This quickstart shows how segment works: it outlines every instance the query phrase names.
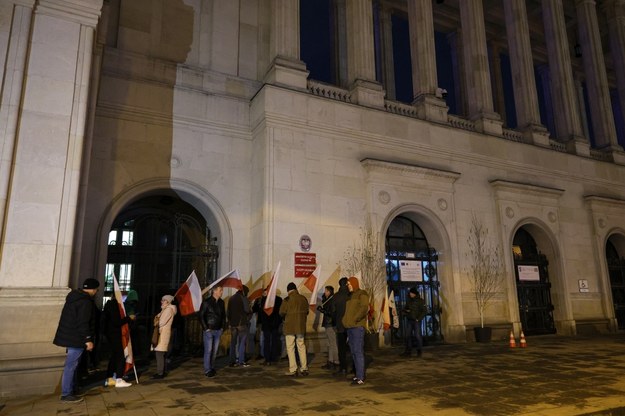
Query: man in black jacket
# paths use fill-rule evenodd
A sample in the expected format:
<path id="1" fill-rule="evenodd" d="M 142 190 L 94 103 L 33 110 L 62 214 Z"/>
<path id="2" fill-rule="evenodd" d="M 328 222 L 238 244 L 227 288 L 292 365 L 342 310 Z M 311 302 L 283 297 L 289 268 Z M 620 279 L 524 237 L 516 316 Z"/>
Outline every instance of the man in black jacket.
<path id="1" fill-rule="evenodd" d="M 334 321 L 336 325 L 336 333 L 338 356 L 339 364 L 339 368 L 335 375 L 346 376 L 347 372 L 347 364 L 346 360 L 347 350 L 347 335 L 346 330 L 342 322 L 342 319 L 345 313 L 346 304 L 350 294 L 348 287 L 347 288 L 348 281 L 348 277 L 342 277 L 339 281 L 339 290 L 334 296 Z"/>
<path id="2" fill-rule="evenodd" d="M 203 301 L 200 311 L 200 320 L 204 333 L 203 337 L 204 343 L 204 369 L 206 377 L 213 377 L 217 374 L 214 365 L 217 352 L 219 345 L 221 335 L 226 324 L 226 314 L 224 301 L 221 299 L 223 292 L 223 287 L 217 286 L 212 289 L 212 294 Z"/>
<path id="3" fill-rule="evenodd" d="M 254 304 L 252 309 L 254 313 L 257 313 L 257 331 L 259 327 L 263 337 L 263 349 L 262 353 L 265 360 L 261 365 L 271 365 L 276 363 L 280 359 L 282 344 L 280 338 L 280 327 L 282 322 L 282 318 L 279 313 L 282 302 L 281 296 L 275 296 L 274 306 L 271 314 L 267 315 L 263 307 L 267 297 L 267 291 L 265 288 L 262 298 L 257 299 Z"/>
<path id="4" fill-rule="evenodd" d="M 421 322 L 427 312 L 427 307 L 424 301 L 419 294 L 417 287 L 412 287 L 409 291 L 409 295 L 405 306 L 402 310 L 402 314 L 407 318 L 408 327 L 406 329 L 406 344 L 405 351 L 400 355 L 408 357 L 410 356 L 413 345 L 413 336 L 416 341 L 417 357 L 421 357 L 422 353 L 422 347 L 423 343 L 421 329 Z"/>
<path id="5" fill-rule="evenodd" d="M 67 402 L 82 402 L 83 398 L 75 396 L 75 386 L 76 370 L 84 350 L 91 351 L 94 347 L 96 306 L 93 299 L 99 287 L 99 281 L 90 277 L 84 281 L 81 289 L 72 290 L 67 296 L 60 318 L 59 323 L 53 343 L 58 346 L 66 347 L 67 354 L 62 377 L 61 387 L 62 391 L 61 400 Z"/>
<path id="6" fill-rule="evenodd" d="M 229 300 L 227 312 L 227 317 L 231 332 L 230 361 L 230 367 L 248 367 L 249 365 L 245 358 L 247 339 L 249 332 L 249 323 L 251 315 L 251 309 L 250 304 L 247 298 L 247 294 L 249 290 L 244 284 L 242 288 L 236 292 Z"/>

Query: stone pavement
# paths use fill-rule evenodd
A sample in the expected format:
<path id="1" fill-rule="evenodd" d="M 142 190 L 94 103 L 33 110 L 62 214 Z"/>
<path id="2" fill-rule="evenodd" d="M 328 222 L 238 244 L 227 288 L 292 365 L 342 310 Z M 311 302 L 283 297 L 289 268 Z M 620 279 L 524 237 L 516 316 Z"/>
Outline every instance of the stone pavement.
<path id="1" fill-rule="evenodd" d="M 86 391 L 84 403 L 62 404 L 56 395 L 19 398 L 0 402 L 0 415 L 116 415 L 226 415 L 230 416 L 327 415 L 533 415 L 544 416 L 559 415 L 612 416 L 625 415 L 625 334 L 567 337 L 555 336 L 529 337 L 527 349 L 510 349 L 506 340 L 483 344 L 472 343 L 426 347 L 422 358 L 404 358 L 397 356 L 402 350 L 396 348 L 382 349 L 371 354 L 366 383 L 362 386 L 351 386 L 348 379 L 333 377 L 329 371 L 321 369 L 324 357 L 312 357 L 309 377 L 292 378 L 283 375 L 287 367 L 286 360 L 276 366 L 265 367 L 255 360 L 249 368 L 224 368 L 218 371 L 217 377 L 209 379 L 203 376 L 201 358 L 190 358 L 180 361 L 165 380 L 150 380 L 154 367 L 148 368 L 140 378 L 141 383 L 125 389 L 103 387 L 101 378 Z"/>

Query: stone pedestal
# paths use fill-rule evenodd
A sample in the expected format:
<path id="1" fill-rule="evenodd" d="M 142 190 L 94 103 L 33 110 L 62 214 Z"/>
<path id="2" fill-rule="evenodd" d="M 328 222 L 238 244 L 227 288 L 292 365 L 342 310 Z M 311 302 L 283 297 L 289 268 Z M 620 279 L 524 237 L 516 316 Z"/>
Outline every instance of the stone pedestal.
<path id="1" fill-rule="evenodd" d="M 427 94 L 418 96 L 413 103 L 417 110 L 417 117 L 426 120 L 438 123 L 448 123 L 448 107 L 443 99 Z"/>

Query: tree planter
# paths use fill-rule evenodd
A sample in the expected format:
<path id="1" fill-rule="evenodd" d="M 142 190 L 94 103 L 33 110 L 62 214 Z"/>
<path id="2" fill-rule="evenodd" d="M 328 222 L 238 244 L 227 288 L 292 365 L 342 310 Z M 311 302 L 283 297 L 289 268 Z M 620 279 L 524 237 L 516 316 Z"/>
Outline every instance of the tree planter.
<path id="1" fill-rule="evenodd" d="M 490 327 L 474 327 L 474 333 L 476 342 L 487 343 L 491 341 L 492 332 L 492 328 Z"/>

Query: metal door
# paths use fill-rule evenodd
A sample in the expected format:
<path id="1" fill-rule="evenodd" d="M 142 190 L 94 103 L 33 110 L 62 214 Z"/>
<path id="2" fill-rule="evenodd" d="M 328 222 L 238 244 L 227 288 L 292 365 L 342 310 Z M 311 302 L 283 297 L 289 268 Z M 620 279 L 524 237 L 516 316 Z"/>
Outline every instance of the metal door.
<path id="1" fill-rule="evenodd" d="M 611 290 L 615 316 L 617 323 L 618 329 L 625 329 L 625 259 L 619 256 L 615 246 L 608 240 L 606 247 L 606 256 Z"/>
<path id="2" fill-rule="evenodd" d="M 533 239 L 529 233 L 520 228 L 515 237 L 513 248 L 519 311 L 522 329 L 526 335 L 551 334 L 556 332 L 553 316 L 554 307 L 552 303 L 550 291 L 551 287 L 548 271 L 548 261 L 545 255 L 539 252 Z"/>
<path id="3" fill-rule="evenodd" d="M 389 287 L 389 291 L 393 290 L 395 305 L 399 313 L 406 302 L 410 287 L 416 287 L 427 305 L 428 311 L 422 322 L 422 331 L 424 343 L 442 342 L 443 338 L 440 320 L 441 314 L 438 273 L 438 254 L 435 248 L 429 246 L 427 240 L 418 225 L 408 218 L 400 216 L 393 220 L 387 232 L 386 243 L 387 281 Z M 391 345 L 399 345 L 405 343 L 404 330 L 407 326 L 406 319 L 400 315 L 400 327 L 391 329 Z M 402 277 L 402 262 L 409 262 L 416 267 L 418 276 L 413 276 L 408 280 L 406 271 Z"/>

